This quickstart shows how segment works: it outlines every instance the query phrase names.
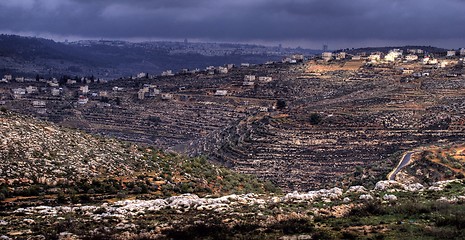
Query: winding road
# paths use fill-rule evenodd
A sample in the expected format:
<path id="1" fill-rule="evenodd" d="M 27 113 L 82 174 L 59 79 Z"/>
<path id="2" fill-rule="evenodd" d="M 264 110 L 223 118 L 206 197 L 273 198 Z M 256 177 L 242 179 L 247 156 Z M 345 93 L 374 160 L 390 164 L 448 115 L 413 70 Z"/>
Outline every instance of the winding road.
<path id="1" fill-rule="evenodd" d="M 408 165 L 411 159 L 411 157 L 414 152 L 407 152 L 403 157 L 395 169 L 388 174 L 388 180 L 395 180 L 395 178 L 398 172 L 407 165 Z"/>

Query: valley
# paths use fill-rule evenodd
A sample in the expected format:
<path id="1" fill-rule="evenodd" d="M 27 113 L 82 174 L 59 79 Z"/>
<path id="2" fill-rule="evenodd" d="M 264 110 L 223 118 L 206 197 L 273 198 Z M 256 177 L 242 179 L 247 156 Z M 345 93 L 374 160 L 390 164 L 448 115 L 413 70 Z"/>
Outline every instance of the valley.
<path id="1" fill-rule="evenodd" d="M 351 179 L 359 183 L 372 184 L 384 178 L 398 161 L 396 154 L 431 143 L 453 143 L 463 141 L 465 135 L 464 130 L 463 105 L 465 82 L 462 63 L 454 59 L 438 58 L 449 65 L 440 68 L 418 62 L 381 63 L 347 59 L 328 62 L 316 59 L 298 63 L 273 63 L 249 66 L 230 66 L 209 68 L 197 73 L 181 72 L 168 76 L 126 78 L 105 82 L 98 82 L 85 78 L 65 81 L 57 87 L 49 86 L 55 84 L 53 79 L 36 82 L 11 82 L 3 85 L 2 101 L 4 108 L 69 127 L 81 129 L 89 133 L 169 150 L 192 156 L 206 156 L 209 160 L 240 172 L 254 175 L 262 179 L 271 181 L 286 190 L 309 190 L 345 183 L 341 180 L 356 172 L 360 179 Z M 31 88 L 33 93 L 16 96 L 13 90 Z"/>
<path id="2" fill-rule="evenodd" d="M 195 239 L 215 238 L 234 239 L 396 239 L 407 236 L 412 238 L 463 237 L 461 215 L 464 199 L 463 162 L 465 80 L 463 60 L 436 55 L 437 66 L 419 61 L 372 61 L 369 56 L 327 60 L 314 56 L 293 55 L 281 61 L 255 65 L 225 65 L 194 71 L 165 72 L 157 77 L 145 74 L 108 81 L 87 77 L 62 76 L 36 79 L 6 75 L 0 84 L 0 201 L 0 235 L 5 239 Z M 406 153 L 409 159 L 396 167 Z"/>

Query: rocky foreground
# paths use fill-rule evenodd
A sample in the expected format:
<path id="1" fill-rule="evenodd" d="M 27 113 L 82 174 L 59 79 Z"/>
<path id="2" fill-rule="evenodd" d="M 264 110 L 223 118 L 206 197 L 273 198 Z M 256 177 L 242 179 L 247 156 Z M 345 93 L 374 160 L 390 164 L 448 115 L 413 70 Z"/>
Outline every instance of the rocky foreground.
<path id="1" fill-rule="evenodd" d="M 434 238 L 439 234 L 450 234 L 456 237 L 465 236 L 461 226 L 465 224 L 465 220 L 458 218 L 460 213 L 451 211 L 465 208 L 465 186 L 462 180 L 437 182 L 430 186 L 418 184 L 405 185 L 395 181 L 379 181 L 374 188 L 369 190 L 362 186 L 352 186 L 346 189 L 334 188 L 303 193 L 295 192 L 282 195 L 235 194 L 218 197 L 207 196 L 202 198 L 194 194 L 185 194 L 162 199 L 146 200 L 129 199 L 101 204 L 81 205 L 40 206 L 10 209 L 2 212 L 3 217 L 0 223 L 0 239 L 206 239 L 326 239 L 353 238 L 372 239 L 396 238 L 400 236 L 417 238 L 430 237 Z"/>

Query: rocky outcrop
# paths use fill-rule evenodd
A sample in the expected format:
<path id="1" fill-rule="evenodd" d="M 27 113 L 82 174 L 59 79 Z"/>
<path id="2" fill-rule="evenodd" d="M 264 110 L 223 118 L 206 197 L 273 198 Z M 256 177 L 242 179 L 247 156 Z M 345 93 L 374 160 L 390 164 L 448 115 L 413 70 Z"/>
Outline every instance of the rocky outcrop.
<path id="1" fill-rule="evenodd" d="M 145 171 L 158 170 L 160 166 L 155 162 L 144 159 L 145 152 L 140 150 L 135 146 L 114 140 L 94 137 L 78 131 L 60 128 L 52 124 L 5 113 L 0 113 L 0 182 L 11 184 L 15 182 L 32 183 L 39 183 L 47 185 L 53 185 L 70 183 L 83 179 L 90 179 L 100 177 L 133 175 L 136 171 L 147 170 Z"/>

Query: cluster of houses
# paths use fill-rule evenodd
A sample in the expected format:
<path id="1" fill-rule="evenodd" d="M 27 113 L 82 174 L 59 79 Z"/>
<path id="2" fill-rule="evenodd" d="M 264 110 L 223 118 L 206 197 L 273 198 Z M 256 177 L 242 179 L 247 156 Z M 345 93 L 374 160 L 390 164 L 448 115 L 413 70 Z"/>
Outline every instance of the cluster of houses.
<path id="1" fill-rule="evenodd" d="M 149 84 L 145 84 L 142 89 L 141 88 L 138 92 L 138 99 L 142 100 L 146 98 L 147 97 L 154 97 L 161 94 L 161 91 L 154 85 Z"/>
<path id="2" fill-rule="evenodd" d="M 421 60 L 423 64 L 431 65 L 435 65 L 439 63 L 438 60 L 429 55 L 425 55 L 425 51 L 421 49 L 408 49 L 406 54 L 404 56 L 404 51 L 399 49 L 393 49 L 386 54 L 382 52 L 373 52 L 369 54 L 364 53 L 355 55 L 350 55 L 344 52 L 339 52 L 335 53 L 331 52 L 324 52 L 321 54 L 321 58 L 326 61 L 337 60 L 341 60 L 349 58 L 353 60 L 366 60 L 372 63 L 387 62 L 387 63 L 392 62 L 401 61 L 408 62 L 419 61 L 419 55 L 424 55 L 424 58 Z M 458 56 L 462 57 L 465 56 L 465 48 L 461 48 L 461 49 L 457 51 L 453 50 L 446 51 L 446 58 L 454 58 Z"/>
<path id="3" fill-rule="evenodd" d="M 156 85 L 148 84 L 144 84 L 142 89 L 139 89 L 138 94 L 138 98 L 139 100 L 143 100 L 146 98 L 150 98 L 159 97 L 163 100 L 169 100 L 173 99 L 173 94 L 169 93 L 162 93 L 160 89 L 158 89 Z"/>
<path id="4" fill-rule="evenodd" d="M 303 62 L 305 59 L 305 58 L 303 54 L 294 54 L 290 56 L 283 59 L 282 62 L 282 63 L 295 64 L 299 62 Z"/>
<path id="5" fill-rule="evenodd" d="M 227 64 L 223 66 L 214 67 L 216 66 L 209 66 L 207 67 L 202 71 L 210 75 L 221 74 L 228 74 L 228 73 L 231 69 L 235 67 L 235 65 L 233 64 Z M 186 69 L 182 69 L 178 74 L 184 75 L 191 74 L 196 74 L 202 72 L 199 68 L 197 68 L 192 70 Z M 161 76 L 166 76 L 164 77 L 170 76 L 174 76 L 177 74 L 171 70 L 166 70 L 161 73 Z M 242 67 L 246 66 L 250 66 L 250 64 L 246 63 L 241 64 Z M 138 76 L 140 79 L 139 75 Z"/>
<path id="6" fill-rule="evenodd" d="M 20 99 L 29 94 L 36 94 L 40 92 L 47 92 L 49 89 L 45 87 L 40 88 L 40 89 L 36 86 L 31 85 L 24 88 L 18 87 L 20 88 L 13 88 L 12 91 L 14 100 L 15 99 Z M 58 96 L 62 93 L 63 89 L 61 88 L 51 88 L 50 90 L 50 94 L 53 96 Z"/>
<path id="7" fill-rule="evenodd" d="M 17 77 L 13 77 L 13 75 L 9 74 L 7 74 L 3 76 L 3 77 L 0 81 L 0 83 L 7 83 L 13 81 L 13 80 L 17 82 L 34 82 L 38 80 L 34 78 Z M 47 80 L 43 79 L 39 79 L 40 81 L 44 82 Z"/>
<path id="8" fill-rule="evenodd" d="M 241 85 L 246 86 L 254 86 L 257 79 L 258 79 L 259 82 L 263 83 L 267 83 L 272 81 L 273 80 L 272 77 L 268 76 L 259 76 L 258 78 L 254 75 L 245 75 L 244 77 L 243 84 Z"/>

